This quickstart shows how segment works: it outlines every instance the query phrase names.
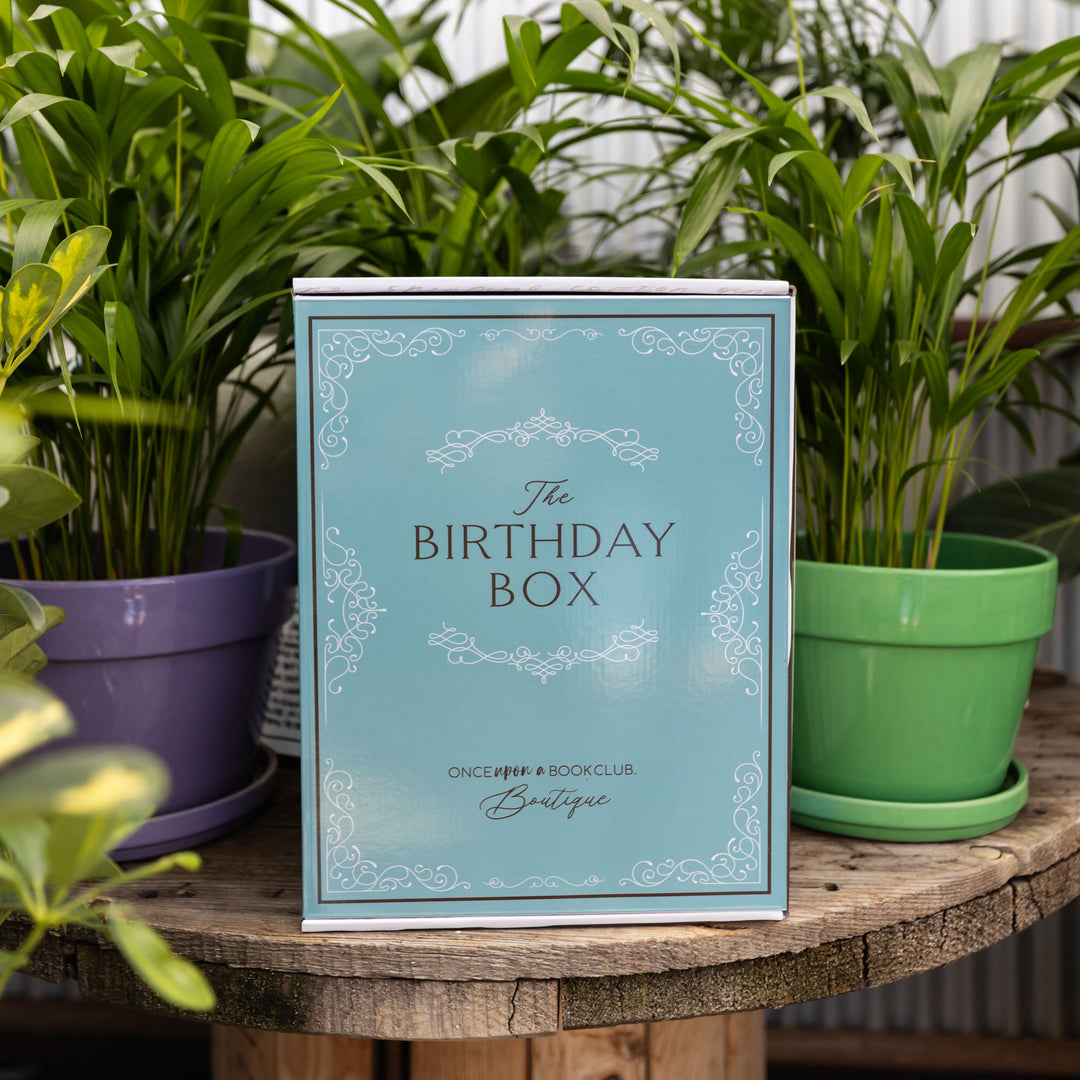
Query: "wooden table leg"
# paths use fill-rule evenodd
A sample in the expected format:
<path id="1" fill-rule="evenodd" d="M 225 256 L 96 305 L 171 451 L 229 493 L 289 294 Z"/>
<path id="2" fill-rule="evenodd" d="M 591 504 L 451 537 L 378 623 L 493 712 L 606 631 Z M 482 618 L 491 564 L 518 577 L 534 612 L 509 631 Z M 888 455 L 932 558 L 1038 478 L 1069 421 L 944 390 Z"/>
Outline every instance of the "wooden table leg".
<path id="1" fill-rule="evenodd" d="M 237 1028 L 215 1027 L 213 1034 L 213 1080 L 400 1080 L 400 1057 L 408 1055 L 408 1080 L 766 1080 L 764 1013 L 758 1012 L 569 1032 L 547 1037 L 499 1041 L 486 1040 L 381 1044 L 371 1040 L 324 1036 L 288 1035 Z"/>
<path id="2" fill-rule="evenodd" d="M 377 1075 L 373 1040 L 347 1037 L 302 1035 L 214 1025 L 211 1034 L 212 1077 L 216 1080 L 383 1080 Z"/>

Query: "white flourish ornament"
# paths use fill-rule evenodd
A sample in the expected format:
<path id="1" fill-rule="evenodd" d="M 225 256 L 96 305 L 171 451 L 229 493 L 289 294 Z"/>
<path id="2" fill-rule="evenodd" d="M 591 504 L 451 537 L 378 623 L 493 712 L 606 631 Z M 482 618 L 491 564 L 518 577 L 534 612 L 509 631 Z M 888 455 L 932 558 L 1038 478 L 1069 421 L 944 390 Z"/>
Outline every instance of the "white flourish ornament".
<path id="1" fill-rule="evenodd" d="M 760 884 L 762 861 L 761 825 L 757 806 L 751 803 L 763 786 L 763 774 L 760 764 L 761 751 L 755 751 L 751 761 L 738 766 L 734 772 L 734 778 L 738 786 L 734 795 L 733 825 L 735 832 L 724 849 L 705 860 L 695 858 L 669 859 L 656 863 L 646 860 L 636 863 L 628 877 L 620 880 L 622 886 L 632 885 L 644 888 L 654 888 L 672 882 L 697 886 L 736 884 Z"/>
<path id="2" fill-rule="evenodd" d="M 366 363 L 373 353 L 386 357 L 415 357 L 425 353 L 441 357 L 450 351 L 456 339 L 465 336 L 466 330 L 457 331 L 431 326 L 411 335 L 380 328 L 365 328 L 350 330 L 321 330 L 318 334 L 317 379 L 323 412 L 327 417 L 315 440 L 322 460 L 320 468 L 327 471 L 331 459 L 342 456 L 347 451 L 348 441 L 344 433 L 348 422 L 347 412 L 349 400 L 346 384 L 359 364 Z"/>
<path id="3" fill-rule="evenodd" d="M 376 630 L 376 618 L 386 611 L 375 602 L 376 589 L 363 579 L 363 571 L 354 549 L 339 542 L 340 530 L 332 525 L 322 530 L 321 569 L 326 604 L 337 612 L 326 621 L 326 633 L 323 640 L 323 680 L 328 694 L 341 693 L 340 680 L 355 671 L 364 651 L 364 643 Z"/>
<path id="4" fill-rule="evenodd" d="M 327 887 L 361 893 L 385 893 L 417 887 L 438 893 L 471 889 L 470 883 L 461 881 L 456 870 L 447 864 L 434 867 L 396 865 L 380 868 L 374 861 L 364 858 L 359 845 L 351 842 L 355 826 L 352 815 L 355 805 L 350 793 L 353 786 L 353 777 L 342 769 L 335 769 L 333 759 L 327 758 L 325 762 L 327 770 L 323 782 L 323 793 L 329 809 L 325 811 L 325 868 Z"/>
<path id="5" fill-rule="evenodd" d="M 514 328 L 493 328 L 481 332 L 480 336 L 489 341 L 495 341 L 500 335 L 507 334 L 513 335 L 527 342 L 553 342 L 571 334 L 580 334 L 588 341 L 594 341 L 603 336 L 601 332 L 593 328 L 572 328 L 560 330 L 552 327 L 545 328 L 529 328 L 522 330 Z"/>
<path id="6" fill-rule="evenodd" d="M 750 617 L 749 610 L 757 606 L 763 581 L 764 526 L 747 532 L 748 547 L 732 553 L 732 561 L 725 569 L 723 583 L 712 592 L 713 604 L 702 615 L 712 622 L 711 634 L 724 646 L 724 658 L 731 666 L 731 672 L 747 681 L 746 694 L 756 697 L 761 691 L 763 664 L 763 647 L 758 621 Z"/>
<path id="7" fill-rule="evenodd" d="M 509 884 L 496 877 L 492 877 L 485 884 L 488 888 L 514 891 L 522 889 L 594 888 L 603 883 L 604 879 L 594 874 L 587 876 L 582 882 L 576 883 L 555 875 L 528 877 L 516 883 Z"/>
<path id="8" fill-rule="evenodd" d="M 539 677 L 543 684 L 553 675 L 581 664 L 605 661 L 614 663 L 635 662 L 640 658 L 642 646 L 658 642 L 658 631 L 645 629 L 642 622 L 611 636 L 611 643 L 603 650 L 573 650 L 567 645 L 542 655 L 523 645 L 508 651 L 485 652 L 476 645 L 475 638 L 443 623 L 443 631 L 429 634 L 428 644 L 446 649 L 449 663 L 471 665 L 485 662 L 512 666 L 516 669 Z"/>
<path id="9" fill-rule="evenodd" d="M 610 447 L 612 456 L 644 471 L 646 462 L 658 460 L 659 450 L 642 445 L 637 429 L 610 429 L 606 431 L 578 428 L 567 422 L 550 417 L 541 409 L 538 415 L 504 428 L 484 432 L 468 429 L 447 431 L 443 447 L 426 450 L 427 461 L 440 465 L 441 473 L 472 458 L 477 447 L 483 444 L 509 444 L 520 447 L 543 440 L 565 448 L 575 442 L 584 443 L 601 442 Z"/>
<path id="10" fill-rule="evenodd" d="M 751 456 L 756 466 L 763 464 L 762 453 L 766 445 L 765 431 L 757 416 L 764 387 L 764 332 L 763 328 L 702 327 L 677 332 L 674 336 L 660 327 L 647 325 L 631 329 L 619 329 L 619 335 L 630 338 L 630 344 L 638 354 L 646 355 L 656 352 L 671 356 L 677 353 L 693 357 L 711 351 L 716 359 L 727 363 L 732 374 L 738 381 L 735 394 L 736 418 L 740 428 L 735 445 L 742 452 Z"/>

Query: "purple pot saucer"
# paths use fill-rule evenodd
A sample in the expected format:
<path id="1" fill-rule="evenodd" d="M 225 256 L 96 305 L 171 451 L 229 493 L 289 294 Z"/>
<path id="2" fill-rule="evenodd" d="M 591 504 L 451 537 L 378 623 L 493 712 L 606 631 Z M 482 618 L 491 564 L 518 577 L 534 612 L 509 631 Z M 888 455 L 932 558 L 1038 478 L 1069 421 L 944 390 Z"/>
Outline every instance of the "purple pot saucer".
<path id="1" fill-rule="evenodd" d="M 268 748 L 261 746 L 255 766 L 253 780 L 246 786 L 226 796 L 207 803 L 151 818 L 109 854 L 116 861 L 139 860 L 177 851 L 214 839 L 236 828 L 249 818 L 266 800 L 273 791 L 278 766 L 276 754 Z"/>

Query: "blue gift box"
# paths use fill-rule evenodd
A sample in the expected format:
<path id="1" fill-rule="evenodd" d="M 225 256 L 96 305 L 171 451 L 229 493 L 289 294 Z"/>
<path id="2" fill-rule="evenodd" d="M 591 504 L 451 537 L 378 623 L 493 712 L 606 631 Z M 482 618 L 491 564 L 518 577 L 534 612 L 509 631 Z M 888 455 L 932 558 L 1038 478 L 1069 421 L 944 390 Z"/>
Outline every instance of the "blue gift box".
<path id="1" fill-rule="evenodd" d="M 304 810 L 304 930 L 780 919 L 787 906 L 788 764 L 792 491 L 793 302 L 789 286 L 772 282 L 436 278 L 385 280 L 306 279 L 295 282 L 300 510 L 300 636 Z"/>

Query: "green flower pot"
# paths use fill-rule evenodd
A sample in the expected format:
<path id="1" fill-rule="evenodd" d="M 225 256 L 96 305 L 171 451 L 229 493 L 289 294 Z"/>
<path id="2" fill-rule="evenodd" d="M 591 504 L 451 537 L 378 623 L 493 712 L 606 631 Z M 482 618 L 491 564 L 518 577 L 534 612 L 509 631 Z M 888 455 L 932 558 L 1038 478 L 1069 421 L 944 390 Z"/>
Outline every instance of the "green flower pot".
<path id="1" fill-rule="evenodd" d="M 1038 640 L 1052 625 L 1057 587 L 1057 559 L 1035 546 L 988 537 L 954 534 L 945 536 L 937 570 L 880 569 L 797 560 L 795 568 L 794 619 L 792 780 L 799 797 L 831 795 L 848 808 L 851 802 L 939 804 L 946 808 L 1002 792 L 1032 673 Z M 815 826 L 823 827 L 820 797 L 814 807 Z M 798 820 L 798 798 L 793 797 L 793 816 Z"/>

